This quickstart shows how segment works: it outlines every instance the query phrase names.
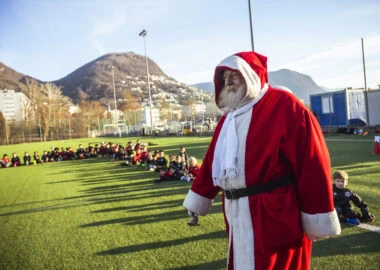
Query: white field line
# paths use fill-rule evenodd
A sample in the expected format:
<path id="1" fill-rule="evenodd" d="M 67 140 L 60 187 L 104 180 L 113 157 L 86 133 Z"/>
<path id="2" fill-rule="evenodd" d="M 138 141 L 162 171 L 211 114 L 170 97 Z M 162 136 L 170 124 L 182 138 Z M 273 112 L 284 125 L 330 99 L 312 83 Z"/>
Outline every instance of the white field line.
<path id="1" fill-rule="evenodd" d="M 380 227 L 375 226 L 363 223 L 362 223 L 356 227 L 360 227 L 360 228 L 364 229 L 378 233 L 380 233 Z"/>
<path id="2" fill-rule="evenodd" d="M 346 141 L 354 141 L 369 142 L 374 142 L 374 140 L 370 140 L 358 139 L 333 139 L 325 138 L 325 141 L 343 141 L 341 142 Z"/>

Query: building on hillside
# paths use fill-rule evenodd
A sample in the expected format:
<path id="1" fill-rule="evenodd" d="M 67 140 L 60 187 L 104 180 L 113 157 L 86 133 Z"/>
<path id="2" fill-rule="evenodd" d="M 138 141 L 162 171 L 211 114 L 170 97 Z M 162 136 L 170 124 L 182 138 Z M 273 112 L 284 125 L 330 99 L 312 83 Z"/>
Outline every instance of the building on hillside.
<path id="1" fill-rule="evenodd" d="M 187 118 L 197 117 L 202 115 L 202 114 L 206 112 L 206 105 L 203 103 L 198 103 L 200 104 L 195 104 L 187 105 L 183 106 L 183 116 Z"/>
<path id="2" fill-rule="evenodd" d="M 71 105 L 73 106 L 69 106 L 69 112 L 71 115 L 75 113 L 78 113 L 80 111 L 80 107 L 77 105 Z"/>
<path id="3" fill-rule="evenodd" d="M 22 121 L 26 119 L 27 111 L 27 107 L 29 103 L 29 100 L 23 93 L 12 90 L 4 89 L 6 90 L 0 90 L 0 112 L 1 110 L 4 116 L 7 121 Z"/>

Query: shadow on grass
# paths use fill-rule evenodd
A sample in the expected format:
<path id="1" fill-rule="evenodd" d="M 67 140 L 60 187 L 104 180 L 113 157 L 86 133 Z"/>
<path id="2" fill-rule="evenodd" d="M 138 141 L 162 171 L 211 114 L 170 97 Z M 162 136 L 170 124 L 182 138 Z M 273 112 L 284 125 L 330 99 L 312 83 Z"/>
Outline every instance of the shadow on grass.
<path id="1" fill-rule="evenodd" d="M 180 210 L 155 214 L 149 214 L 141 216 L 134 216 L 119 218 L 100 221 L 88 223 L 86 224 L 80 225 L 80 228 L 86 228 L 102 226 L 117 224 L 132 225 L 140 225 L 152 223 L 168 221 L 180 219 L 187 217 L 187 212 L 184 208 Z M 215 213 L 222 213 L 222 208 L 220 204 L 212 205 L 210 212 L 214 214 Z"/>
<path id="2" fill-rule="evenodd" d="M 183 194 L 185 198 L 186 191 L 188 190 L 188 187 L 184 187 L 183 189 L 167 190 L 158 190 L 149 192 L 145 192 L 142 194 L 138 194 L 130 195 L 126 194 L 122 196 L 112 196 L 104 198 L 105 197 L 98 197 L 90 198 L 87 200 L 91 202 L 94 204 L 101 204 L 114 202 L 129 201 L 147 199 L 162 197 L 166 197 L 174 195 L 179 195 Z M 78 198 L 84 197 L 88 197 L 85 195 L 81 196 L 78 196 Z M 97 195 L 100 196 L 100 194 Z M 123 192 L 126 193 L 128 192 Z"/>
<path id="3" fill-rule="evenodd" d="M 105 255 L 116 255 L 120 254 L 131 253 L 140 251 L 151 250 L 168 247 L 172 247 L 177 245 L 181 245 L 186 243 L 199 241 L 202 240 L 220 239 L 227 238 L 226 233 L 224 230 L 214 232 L 200 235 L 191 237 L 186 237 L 184 238 L 165 241 L 160 242 L 148 243 L 141 244 L 121 247 L 100 252 L 96 253 L 96 255 L 104 256 Z"/>
<path id="4" fill-rule="evenodd" d="M 90 223 L 82 225 L 79 227 L 84 228 L 102 226 L 116 224 L 135 225 L 139 225 L 152 223 L 166 221 L 175 220 L 180 219 L 186 217 L 186 213 L 183 209 L 179 211 L 174 211 L 166 213 L 162 213 L 154 215 L 151 214 L 143 216 L 134 216 L 107 220 L 95 222 Z"/>
<path id="5" fill-rule="evenodd" d="M 373 232 L 360 232 L 355 234 L 345 235 L 339 237 L 331 238 L 319 241 L 313 243 L 313 256 L 318 257 L 328 256 L 343 255 L 363 254 L 367 253 L 380 252 L 380 234 Z"/>
<path id="6" fill-rule="evenodd" d="M 219 269 L 225 269 L 226 267 L 227 262 L 227 258 L 223 259 L 222 259 L 206 263 L 188 266 L 179 267 L 171 268 L 168 269 L 172 270 L 182 270 L 186 269 L 203 270 L 207 270 L 214 269 L 212 270 Z"/>
<path id="7" fill-rule="evenodd" d="M 159 202 L 140 205 L 127 206 L 123 207 L 118 207 L 102 209 L 93 211 L 92 213 L 104 213 L 116 211 L 138 212 L 153 210 L 158 209 L 171 208 L 180 205 L 182 205 L 183 201 L 183 199 L 178 199 L 180 200 L 175 200 L 163 201 Z"/>
<path id="8" fill-rule="evenodd" d="M 23 214 L 38 212 L 42 212 L 56 210 L 66 209 L 71 208 L 80 207 L 88 205 L 88 203 L 86 203 L 86 200 L 77 200 L 75 201 L 63 202 L 51 205 L 38 207 L 34 208 L 31 208 L 23 210 L 11 212 L 0 214 L 0 218 L 2 216 L 11 216 Z"/>

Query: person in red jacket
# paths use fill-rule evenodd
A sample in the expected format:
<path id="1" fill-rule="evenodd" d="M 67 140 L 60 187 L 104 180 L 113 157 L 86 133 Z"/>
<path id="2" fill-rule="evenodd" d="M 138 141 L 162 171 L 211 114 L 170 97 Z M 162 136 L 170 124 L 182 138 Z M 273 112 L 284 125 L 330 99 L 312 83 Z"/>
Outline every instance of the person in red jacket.
<path id="1" fill-rule="evenodd" d="M 7 168 L 11 166 L 11 162 L 7 154 L 4 154 L 2 159 L 1 160 L 1 166 L 5 168 Z"/>
<path id="2" fill-rule="evenodd" d="M 223 192 L 223 209 L 229 241 L 228 269 L 310 269 L 312 240 L 340 234 L 340 226 L 333 202 L 329 154 L 319 125 L 311 111 L 291 93 L 268 85 L 267 57 L 254 52 L 241 52 L 228 57 L 217 66 L 214 73 L 215 99 L 217 106 L 225 112 L 217 126 L 201 167 L 183 204 L 191 216 L 206 215 L 210 210 L 213 200 L 219 192 Z"/>
<path id="3" fill-rule="evenodd" d="M 197 163 L 197 159 L 195 157 L 191 157 L 189 158 L 189 162 L 188 175 L 183 179 L 189 182 L 195 180 L 198 174 L 200 167 Z"/>

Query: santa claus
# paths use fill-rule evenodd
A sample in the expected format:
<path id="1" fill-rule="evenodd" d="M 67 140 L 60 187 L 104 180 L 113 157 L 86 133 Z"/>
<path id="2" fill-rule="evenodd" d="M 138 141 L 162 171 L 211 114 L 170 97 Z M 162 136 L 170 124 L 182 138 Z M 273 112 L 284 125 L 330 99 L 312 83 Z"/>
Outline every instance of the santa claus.
<path id="1" fill-rule="evenodd" d="M 340 227 L 333 203 L 329 154 L 319 125 L 313 115 L 292 93 L 269 86 L 266 62 L 266 57 L 254 52 L 241 52 L 226 58 L 216 67 L 214 77 L 216 105 L 226 113 L 219 122 L 197 177 L 185 199 L 183 206 L 194 215 L 207 215 L 214 199 L 218 192 L 223 191 L 223 209 L 229 241 L 228 269 L 310 269 L 311 241 L 340 233 Z"/>

